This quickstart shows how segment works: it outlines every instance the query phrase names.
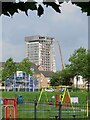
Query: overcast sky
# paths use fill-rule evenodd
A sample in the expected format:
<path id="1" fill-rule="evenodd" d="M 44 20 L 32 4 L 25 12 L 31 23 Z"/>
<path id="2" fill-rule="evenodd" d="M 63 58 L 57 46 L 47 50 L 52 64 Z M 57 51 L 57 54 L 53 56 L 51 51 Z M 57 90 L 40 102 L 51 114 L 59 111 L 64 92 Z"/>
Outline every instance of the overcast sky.
<path id="1" fill-rule="evenodd" d="M 64 64 L 68 63 L 68 59 L 75 49 L 77 49 L 80 47 L 88 48 L 88 18 L 86 13 L 82 13 L 81 9 L 78 7 L 74 5 L 73 6 L 70 2 L 68 3 L 63 3 L 61 9 L 62 13 L 58 13 L 54 11 L 51 7 L 49 7 L 45 9 L 45 13 L 40 17 L 37 16 L 37 12 L 28 10 L 29 16 L 26 16 L 23 12 L 19 11 L 19 14 L 16 14 L 12 17 L 13 18 L 2 15 L 2 17 L 0 17 L 0 26 L 1 24 L 1 19 L 2 21 L 2 35 L 0 31 L 0 48 L 3 47 L 0 50 L 0 54 L 2 49 L 2 58 L 0 61 L 4 61 L 9 58 L 11 57 L 15 60 L 13 61 L 21 61 L 24 57 L 25 59 L 25 39 L 24 41 L 25 36 L 39 35 L 43 35 L 53 37 L 60 42 L 62 52 L 63 60 Z M 56 42 L 55 45 L 56 66 L 57 70 L 59 70 L 61 69 L 61 65 L 58 47 Z M 1 43 L 2 41 L 2 45 Z M 0 56 L 1 57 L 1 53 Z"/>

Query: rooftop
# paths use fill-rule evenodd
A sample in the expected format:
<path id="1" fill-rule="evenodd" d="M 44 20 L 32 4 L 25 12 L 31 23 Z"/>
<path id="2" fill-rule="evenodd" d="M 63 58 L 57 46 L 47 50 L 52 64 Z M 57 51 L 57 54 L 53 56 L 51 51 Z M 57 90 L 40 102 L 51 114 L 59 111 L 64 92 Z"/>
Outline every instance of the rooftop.
<path id="1" fill-rule="evenodd" d="M 34 42 L 38 41 L 47 40 L 52 40 L 53 42 L 54 38 L 45 36 L 35 35 L 37 36 L 29 36 L 25 37 L 25 41 L 28 42 L 36 41 Z"/>

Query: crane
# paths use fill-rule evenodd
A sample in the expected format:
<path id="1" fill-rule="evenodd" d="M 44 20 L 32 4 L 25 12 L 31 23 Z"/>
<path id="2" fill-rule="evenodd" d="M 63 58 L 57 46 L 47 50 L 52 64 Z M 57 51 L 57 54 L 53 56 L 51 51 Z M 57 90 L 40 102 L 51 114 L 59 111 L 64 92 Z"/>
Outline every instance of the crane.
<path id="1" fill-rule="evenodd" d="M 64 68 L 64 67 L 62 55 L 61 47 L 59 41 L 57 40 L 58 45 L 59 49 L 60 56 L 62 67 L 62 71 Z"/>

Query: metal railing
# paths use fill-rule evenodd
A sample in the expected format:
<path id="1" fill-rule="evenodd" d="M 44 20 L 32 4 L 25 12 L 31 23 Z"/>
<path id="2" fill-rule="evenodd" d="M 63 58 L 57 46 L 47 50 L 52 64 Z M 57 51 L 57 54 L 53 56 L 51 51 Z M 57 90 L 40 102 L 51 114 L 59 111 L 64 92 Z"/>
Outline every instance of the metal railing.
<path id="1" fill-rule="evenodd" d="M 83 119 L 87 120 L 88 116 L 87 117 L 88 113 L 89 112 L 90 112 L 87 108 L 87 107 L 86 103 L 73 104 L 73 106 L 70 104 L 65 104 L 64 102 L 62 105 L 60 101 L 57 108 L 56 105 L 53 103 L 42 103 L 40 102 L 37 107 L 37 102 L 36 100 L 32 102 L 29 102 L 29 101 L 22 103 L 24 104 L 18 104 L 18 118 L 23 118 L 23 120 L 27 118 L 27 119 L 30 118 L 33 120 L 42 119 L 47 119 L 45 118 L 49 119 L 62 120 L 67 119 L 67 120 L 71 119 L 75 120 L 79 119 L 77 120 L 81 119 L 83 120 Z M 5 115 L 4 110 L 2 110 L 3 113 L 1 114 Z"/>

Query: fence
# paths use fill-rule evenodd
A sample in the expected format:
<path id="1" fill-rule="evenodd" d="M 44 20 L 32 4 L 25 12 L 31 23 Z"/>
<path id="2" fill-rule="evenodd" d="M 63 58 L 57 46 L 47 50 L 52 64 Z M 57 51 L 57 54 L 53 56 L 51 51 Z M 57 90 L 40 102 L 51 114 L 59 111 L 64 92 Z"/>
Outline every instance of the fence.
<path id="1" fill-rule="evenodd" d="M 35 103 L 33 102 L 34 103 L 28 102 L 26 102 L 22 104 L 18 104 L 18 118 L 36 118 L 34 119 L 39 118 L 54 118 L 52 119 L 56 118 L 54 119 L 68 118 L 66 119 L 73 118 L 73 119 L 80 118 L 87 118 L 87 111 L 88 113 L 86 103 L 77 104 L 73 104 L 73 106 L 69 105 L 67 106 L 66 104 L 62 104 L 61 106 L 60 102 L 58 107 L 57 108 L 55 104 L 51 103 L 40 103 L 37 105 L 36 101 Z"/>
<path id="2" fill-rule="evenodd" d="M 57 105 L 51 102 L 46 103 L 45 101 L 45 103 L 41 103 L 41 101 L 38 105 L 37 102 L 37 101 L 30 102 L 28 101 L 23 102 L 25 103 L 19 104 L 17 106 L 17 112 L 18 110 L 17 114 L 18 118 L 19 119 L 23 118 L 23 120 L 28 119 L 32 118 L 30 119 L 34 120 L 33 119 L 35 120 L 40 119 L 49 119 L 62 120 L 67 119 L 67 120 L 71 119 L 76 120 L 85 119 L 85 120 L 89 117 L 87 116 L 88 114 L 88 110 L 87 105 L 86 103 L 72 104 L 73 105 L 69 104 L 68 105 L 64 103 L 62 105 L 59 101 L 59 103 L 58 107 L 55 106 Z M 3 107 L 2 112 L 2 118 L 5 118 L 5 112 Z"/>

